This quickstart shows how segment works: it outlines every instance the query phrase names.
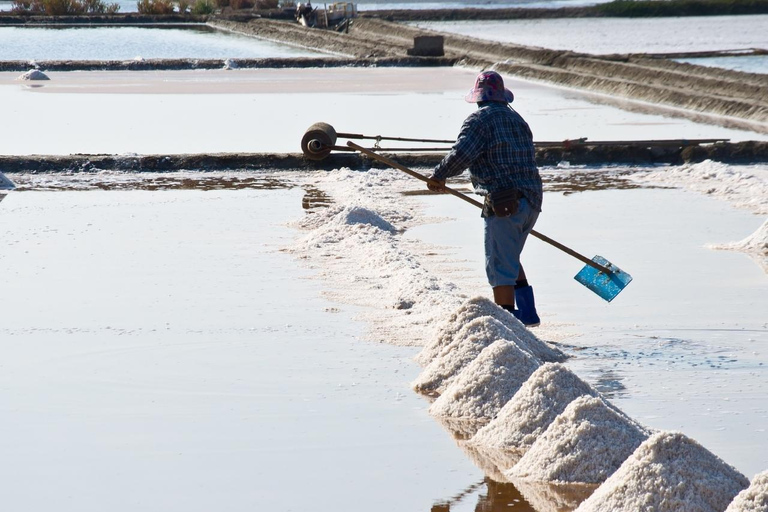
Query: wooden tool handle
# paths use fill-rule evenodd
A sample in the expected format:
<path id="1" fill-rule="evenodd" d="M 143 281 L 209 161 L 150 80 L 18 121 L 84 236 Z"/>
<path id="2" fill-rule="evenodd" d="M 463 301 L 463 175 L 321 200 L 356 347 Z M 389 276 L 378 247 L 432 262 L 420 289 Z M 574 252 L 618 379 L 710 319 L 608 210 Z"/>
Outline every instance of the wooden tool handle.
<path id="1" fill-rule="evenodd" d="M 439 185 L 438 182 L 397 163 L 368 149 L 362 147 L 348 140 L 347 145 L 357 151 L 371 158 L 403 172 L 422 181 L 435 185 Z M 604 266 L 597 263 L 564 245 L 534 230 L 530 230 L 532 235 L 570 255 L 603 273 L 610 274 L 611 270 Z M 443 189 L 447 192 L 461 199 L 482 209 L 484 204 L 458 191 L 443 185 Z"/>

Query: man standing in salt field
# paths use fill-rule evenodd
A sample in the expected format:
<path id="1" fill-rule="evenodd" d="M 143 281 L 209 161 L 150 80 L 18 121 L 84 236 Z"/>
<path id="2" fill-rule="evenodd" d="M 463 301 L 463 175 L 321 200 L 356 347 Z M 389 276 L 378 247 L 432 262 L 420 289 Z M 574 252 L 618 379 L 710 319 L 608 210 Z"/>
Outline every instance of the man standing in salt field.
<path id="1" fill-rule="evenodd" d="M 473 89 L 466 95 L 465 101 L 478 104 L 478 109 L 466 118 L 451 152 L 436 166 L 430 179 L 438 183 L 428 183 L 428 189 L 441 192 L 447 178 L 461 174 L 465 169 L 469 169 L 471 180 L 476 192 L 485 197 L 483 210 L 486 271 L 489 282 L 493 289 L 494 301 L 513 314 L 526 326 L 537 326 L 540 322 L 535 306 L 532 287 L 528 284 L 520 259 L 520 254 L 541 210 L 543 192 L 541 179 L 536 165 L 532 134 L 527 123 L 509 104 L 515 99 L 513 93 L 505 88 L 502 77 L 494 71 L 484 71 L 478 75 Z"/>

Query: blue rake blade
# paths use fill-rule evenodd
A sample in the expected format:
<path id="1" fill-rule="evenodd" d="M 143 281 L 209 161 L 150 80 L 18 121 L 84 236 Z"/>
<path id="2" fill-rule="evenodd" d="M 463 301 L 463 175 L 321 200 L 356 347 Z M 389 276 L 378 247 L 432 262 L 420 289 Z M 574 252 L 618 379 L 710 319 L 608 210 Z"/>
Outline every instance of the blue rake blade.
<path id="1" fill-rule="evenodd" d="M 632 276 L 617 267 L 601 256 L 596 255 L 591 260 L 609 269 L 612 273 L 606 274 L 596 269 L 589 265 L 585 265 L 574 278 L 576 280 L 605 300 L 609 302 L 613 300 L 632 280 Z"/>

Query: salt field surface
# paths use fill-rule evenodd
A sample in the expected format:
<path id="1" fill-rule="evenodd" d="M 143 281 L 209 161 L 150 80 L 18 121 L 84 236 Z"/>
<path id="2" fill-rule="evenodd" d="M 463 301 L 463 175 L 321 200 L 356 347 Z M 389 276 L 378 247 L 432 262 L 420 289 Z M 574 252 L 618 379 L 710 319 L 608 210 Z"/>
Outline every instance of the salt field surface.
<path id="1" fill-rule="evenodd" d="M 317 52 L 245 36 L 198 27 L 193 29 L 146 28 L 134 27 L 56 28 L 32 28 L 0 27 L 0 60 L 128 60 L 140 57 L 145 59 L 156 58 L 255 58 L 317 56 Z"/>
<path id="2" fill-rule="evenodd" d="M 4 122 L 0 128 L 1 154 L 65 154 L 76 153 L 151 154 L 217 152 L 299 152 L 300 140 L 307 127 L 320 120 L 331 124 L 339 131 L 377 135 L 447 139 L 455 138 L 465 117 L 475 108 L 462 100 L 475 78 L 475 71 L 451 68 L 369 69 L 341 68 L 337 69 L 281 69 L 154 72 L 49 72 L 50 82 L 30 84 L 16 80 L 20 73 L 0 73 L 0 100 L 4 106 Z M 768 135 L 668 117 L 648 104 L 622 101 L 618 104 L 634 111 L 616 108 L 616 102 L 607 97 L 508 78 L 507 84 L 516 94 L 514 107 L 528 120 L 537 141 L 573 139 L 583 137 L 593 140 L 728 138 L 735 141 L 768 139 Z M 300 104 L 312 108 L 292 108 Z M 312 95 L 307 94 L 310 83 Z"/>
<path id="3" fill-rule="evenodd" d="M 768 15 L 744 16 L 678 17 L 662 18 L 569 18 L 491 21 L 421 22 L 413 23 L 420 27 L 445 32 L 455 33 L 488 40 L 555 49 L 597 54 L 628 53 L 660 53 L 753 48 L 768 48 Z"/>
<path id="4" fill-rule="evenodd" d="M 768 55 L 756 55 L 752 56 L 726 57 L 697 58 L 681 59 L 675 59 L 679 62 L 683 62 L 703 66 L 715 67 L 751 73 L 768 74 Z"/>

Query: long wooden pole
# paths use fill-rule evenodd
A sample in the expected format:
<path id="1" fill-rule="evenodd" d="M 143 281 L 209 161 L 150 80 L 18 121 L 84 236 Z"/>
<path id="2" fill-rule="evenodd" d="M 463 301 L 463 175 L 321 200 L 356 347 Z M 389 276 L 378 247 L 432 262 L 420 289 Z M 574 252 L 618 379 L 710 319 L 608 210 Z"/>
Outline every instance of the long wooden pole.
<path id="1" fill-rule="evenodd" d="M 348 140 L 347 145 L 355 150 L 380 162 L 390 166 L 424 182 L 436 185 L 440 185 L 439 183 L 423 175 L 393 161 L 368 149 L 362 147 Z M 612 273 L 608 268 L 595 262 L 570 248 L 558 242 L 553 239 L 534 230 L 530 230 L 532 235 L 570 255 L 588 265 L 606 274 Z M 484 204 L 454 189 L 443 185 L 442 188 L 447 192 L 461 199 L 482 209 Z"/>

